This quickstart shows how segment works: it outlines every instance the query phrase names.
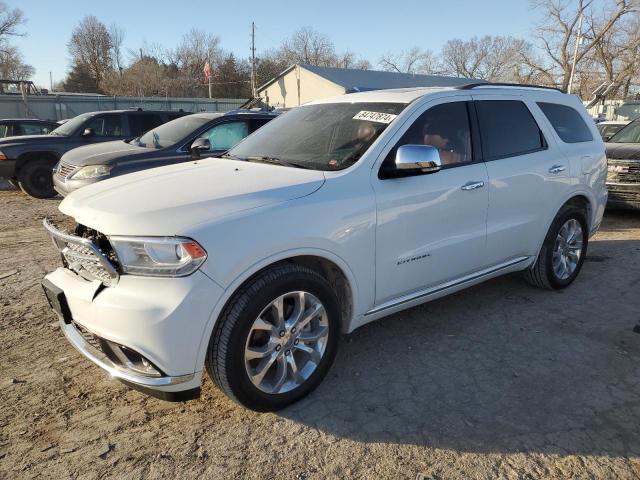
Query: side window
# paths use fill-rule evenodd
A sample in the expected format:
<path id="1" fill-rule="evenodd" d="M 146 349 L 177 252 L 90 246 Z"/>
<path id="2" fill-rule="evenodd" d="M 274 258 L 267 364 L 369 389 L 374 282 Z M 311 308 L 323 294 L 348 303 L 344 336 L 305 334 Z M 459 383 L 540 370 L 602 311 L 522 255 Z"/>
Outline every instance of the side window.
<path id="1" fill-rule="evenodd" d="M 130 135 L 137 137 L 163 123 L 162 119 L 159 115 L 153 114 L 146 114 L 142 113 L 140 114 L 129 114 L 128 117 L 129 123 Z"/>
<path id="2" fill-rule="evenodd" d="M 443 166 L 468 163 L 473 160 L 471 134 L 467 102 L 452 102 L 438 105 L 427 110 L 413 123 L 390 152 L 383 164 L 382 169 L 388 169 L 393 165 L 397 148 L 403 145 L 430 145 L 438 148 Z"/>
<path id="3" fill-rule="evenodd" d="M 241 121 L 236 121 L 216 125 L 202 134 L 201 134 L 199 138 L 205 138 L 209 139 L 211 146 L 211 150 L 228 150 L 237 144 L 249 134 L 247 122 Z"/>
<path id="4" fill-rule="evenodd" d="M 552 103 L 539 102 L 537 104 L 543 112 L 552 125 L 554 129 L 563 142 L 568 143 L 590 142 L 594 139 L 588 127 L 579 113 L 574 109 L 568 106 Z"/>
<path id="5" fill-rule="evenodd" d="M 29 123 L 21 123 L 20 126 L 20 130 L 22 135 L 34 135 L 47 134 L 52 130 L 45 125 Z"/>
<path id="6" fill-rule="evenodd" d="M 0 127 L 0 138 L 10 136 L 9 131 L 9 125 L 5 124 L 1 124 Z"/>
<path id="7" fill-rule="evenodd" d="M 476 107 L 480 129 L 483 154 L 485 160 L 491 160 L 529 153 L 546 148 L 545 140 L 539 127 L 526 105 L 522 101 L 502 100 L 481 100 L 476 102 Z"/>
<path id="8" fill-rule="evenodd" d="M 116 137 L 123 136 L 122 117 L 121 115 L 103 115 L 94 117 L 87 122 L 82 130 L 88 128 L 93 128 L 96 137 Z"/>

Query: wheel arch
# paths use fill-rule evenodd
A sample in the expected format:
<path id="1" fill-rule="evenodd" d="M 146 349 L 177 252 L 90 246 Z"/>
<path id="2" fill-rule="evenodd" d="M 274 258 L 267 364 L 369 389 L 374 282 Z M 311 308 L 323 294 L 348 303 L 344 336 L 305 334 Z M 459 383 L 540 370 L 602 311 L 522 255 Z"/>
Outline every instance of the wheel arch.
<path id="1" fill-rule="evenodd" d="M 16 165 L 16 177 L 20 171 L 29 161 L 40 160 L 48 160 L 55 164 L 59 161 L 60 157 L 57 153 L 49 150 L 45 150 L 41 151 L 31 151 L 20 154 L 17 158 Z"/>
<path id="2" fill-rule="evenodd" d="M 235 293 L 243 286 L 265 270 L 279 264 L 286 263 L 293 263 L 302 265 L 317 271 L 330 283 L 339 299 L 342 314 L 341 329 L 343 333 L 350 331 L 358 300 L 358 288 L 355 276 L 345 261 L 331 252 L 325 250 L 311 249 L 301 249 L 293 251 L 286 251 L 269 257 L 255 264 L 246 270 L 227 287 L 223 295 L 213 309 L 202 336 L 197 361 L 196 370 L 202 367 L 205 361 L 209 340 L 219 326 L 218 318 Z"/>
<path id="3" fill-rule="evenodd" d="M 567 205 L 574 205 L 585 210 L 586 217 L 588 225 L 588 229 L 592 228 L 594 211 L 596 211 L 597 203 L 594 196 L 583 190 L 578 190 L 570 193 L 556 208 L 550 217 L 546 219 L 545 226 L 540 239 L 539 239 L 535 256 L 530 266 L 532 268 L 536 261 L 543 243 L 554 220 L 562 208 L 563 208 Z"/>

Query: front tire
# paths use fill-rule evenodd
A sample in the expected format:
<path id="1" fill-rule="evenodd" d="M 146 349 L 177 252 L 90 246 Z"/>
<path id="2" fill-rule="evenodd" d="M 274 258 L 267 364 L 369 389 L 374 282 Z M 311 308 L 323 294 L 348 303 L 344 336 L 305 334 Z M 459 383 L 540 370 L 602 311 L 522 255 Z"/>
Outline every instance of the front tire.
<path id="1" fill-rule="evenodd" d="M 268 268 L 237 291 L 223 310 L 208 347 L 206 366 L 209 375 L 219 388 L 235 401 L 255 411 L 272 411 L 280 409 L 304 397 L 317 387 L 326 375 L 335 358 L 341 322 L 338 299 L 329 282 L 316 271 L 300 265 L 285 263 Z"/>
<path id="2" fill-rule="evenodd" d="M 584 211 L 576 206 L 566 205 L 559 211 L 550 227 L 535 264 L 529 269 L 525 271 L 525 279 L 534 286 L 545 289 L 554 290 L 565 288 L 573 282 L 579 273 L 587 253 L 588 241 L 588 225 Z"/>
<path id="3" fill-rule="evenodd" d="M 46 160 L 28 161 L 20 170 L 18 176 L 18 183 L 21 190 L 25 193 L 36 198 L 52 198 L 57 194 L 53 186 L 53 181 L 52 177 L 53 173 L 53 163 Z"/>

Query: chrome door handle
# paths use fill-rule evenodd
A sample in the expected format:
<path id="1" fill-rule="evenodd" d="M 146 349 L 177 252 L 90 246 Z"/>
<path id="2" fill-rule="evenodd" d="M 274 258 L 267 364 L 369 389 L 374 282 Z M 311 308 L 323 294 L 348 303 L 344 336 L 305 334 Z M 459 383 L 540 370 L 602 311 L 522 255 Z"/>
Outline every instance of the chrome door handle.
<path id="1" fill-rule="evenodd" d="M 484 182 L 482 181 L 470 181 L 461 187 L 461 189 L 466 191 L 468 190 L 472 190 L 484 187 Z"/>
<path id="2" fill-rule="evenodd" d="M 550 168 L 549 168 L 548 172 L 554 174 L 562 172 L 566 170 L 566 167 L 562 165 L 555 165 Z"/>

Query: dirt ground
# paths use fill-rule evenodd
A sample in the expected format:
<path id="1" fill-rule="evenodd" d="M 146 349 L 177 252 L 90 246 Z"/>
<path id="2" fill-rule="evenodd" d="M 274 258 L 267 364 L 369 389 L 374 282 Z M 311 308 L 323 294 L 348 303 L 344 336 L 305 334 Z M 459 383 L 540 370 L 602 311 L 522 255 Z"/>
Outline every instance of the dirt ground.
<path id="1" fill-rule="evenodd" d="M 336 364 L 316 393 L 276 414 L 256 414 L 233 404 L 206 379 L 201 399 L 184 403 L 166 403 L 127 389 L 82 357 L 65 341 L 38 283 L 60 261 L 39 223 L 44 216 L 54 214 L 60 200 L 33 200 L 14 190 L 0 192 L 0 478 L 245 478 L 268 479 L 381 478 L 432 479 L 483 478 L 640 478 L 640 336 L 631 330 L 640 319 L 640 214 L 608 212 L 602 230 L 593 240 L 581 275 L 571 287 L 561 292 L 538 291 L 524 283 L 518 274 L 507 276 L 373 323 L 342 339 Z"/>

